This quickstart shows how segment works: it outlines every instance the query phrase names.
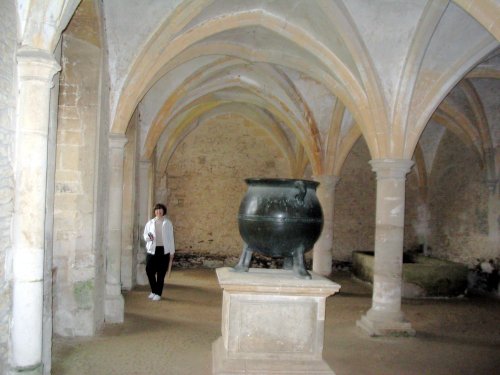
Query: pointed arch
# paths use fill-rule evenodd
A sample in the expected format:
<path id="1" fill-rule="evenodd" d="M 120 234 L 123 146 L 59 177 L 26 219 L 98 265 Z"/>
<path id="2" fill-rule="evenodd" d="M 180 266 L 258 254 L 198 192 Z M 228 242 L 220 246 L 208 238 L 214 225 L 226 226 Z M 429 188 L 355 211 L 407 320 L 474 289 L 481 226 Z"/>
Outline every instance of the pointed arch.
<path id="1" fill-rule="evenodd" d="M 342 2 L 321 1 L 321 7 L 334 21 L 334 25 L 339 25 L 337 28 L 358 66 L 358 70 L 362 78 L 363 87 L 367 96 L 367 105 L 360 108 L 361 114 L 357 121 L 367 141 L 367 145 L 373 157 L 377 158 L 382 156 L 384 152 L 384 148 L 387 138 L 385 132 L 388 121 L 387 106 L 381 93 L 380 83 L 370 55 L 348 11 Z"/>
<path id="2" fill-rule="evenodd" d="M 254 10 L 225 15 L 206 21 L 172 38 L 168 38 L 163 32 L 159 31 L 154 39 L 148 46 L 159 53 L 152 56 L 148 50 L 140 54 L 121 91 L 111 129 L 112 133 L 123 133 L 126 128 L 130 115 L 141 99 L 158 78 L 157 74 L 171 59 L 189 46 L 206 39 L 211 36 L 224 31 L 250 26 L 259 26 L 269 30 L 295 43 L 316 58 L 330 72 L 335 74 L 340 82 L 355 99 L 361 103 L 366 102 L 366 96 L 361 86 L 353 74 L 342 62 L 340 58 L 304 30 L 262 10 Z M 161 30 L 166 27 L 164 23 L 160 29 Z"/>
<path id="3" fill-rule="evenodd" d="M 173 118 L 181 113 L 194 103 L 198 103 L 202 97 L 208 97 L 216 93 L 220 93 L 231 88 L 242 88 L 251 93 L 257 98 L 261 98 L 267 105 L 274 116 L 282 121 L 296 136 L 299 141 L 305 148 L 314 170 L 322 171 L 321 144 L 317 129 L 311 121 L 306 121 L 293 115 L 295 111 L 279 98 L 271 92 L 263 91 L 256 85 L 245 81 L 244 77 L 227 75 L 223 74 L 215 80 L 208 81 L 200 86 L 193 76 L 200 77 L 199 70 L 183 82 L 185 83 L 175 90 L 158 113 L 146 136 L 143 152 L 143 157 L 149 159 L 164 128 Z M 191 92 L 189 98 L 181 95 L 187 91 Z M 268 78 L 272 83 L 274 78 L 267 73 Z M 291 102 L 296 104 L 297 97 L 293 97 Z M 296 88 L 284 88 L 289 91 Z M 276 86 L 281 84 L 275 81 Z"/>
<path id="4" fill-rule="evenodd" d="M 362 122 L 362 110 L 364 107 L 361 102 L 355 100 L 337 80 L 326 72 L 320 69 L 314 70 L 310 70 L 310 65 L 304 58 L 282 51 L 269 50 L 263 51 L 254 50 L 249 47 L 240 44 L 221 42 L 208 42 L 204 41 L 196 44 L 183 51 L 162 68 L 161 74 L 165 74 L 186 62 L 204 55 L 215 56 L 230 56 L 236 59 L 240 59 L 251 63 L 256 62 L 267 63 L 276 67 L 284 67 L 289 68 L 306 75 L 317 81 L 322 83 L 327 89 L 338 97 L 348 109 L 357 122 Z"/>
<path id="5" fill-rule="evenodd" d="M 205 102 L 202 105 L 193 107 L 183 115 L 174 119 L 171 125 L 172 130 L 162 151 L 158 159 L 158 170 L 162 171 L 166 170 L 170 159 L 178 145 L 193 131 L 198 127 L 201 119 L 205 120 L 225 114 L 235 113 L 240 115 L 255 126 L 264 130 L 274 142 L 284 157 L 288 160 L 291 173 L 296 167 L 296 160 L 293 149 L 286 135 L 280 127 L 271 116 L 261 109 L 249 108 L 248 104 L 242 105 L 238 103 L 227 103 L 215 101 Z"/>
<path id="6" fill-rule="evenodd" d="M 417 143 L 426 125 L 432 114 L 450 91 L 466 74 L 475 65 L 485 56 L 498 46 L 498 42 L 494 41 L 487 37 L 482 38 L 463 59 L 458 60 L 448 69 L 448 73 L 436 80 L 430 90 L 419 100 L 419 104 L 413 108 L 409 121 L 413 124 L 409 129 L 405 138 L 404 157 L 409 158 L 413 153 Z"/>
<path id="7" fill-rule="evenodd" d="M 401 140 L 397 146 L 396 155 L 404 155 L 406 142 L 404 142 L 407 136 L 408 127 L 412 126 L 408 122 L 410 113 L 409 110 L 413 97 L 418 76 L 425 53 L 432 37 L 444 13 L 448 6 L 448 0 L 441 0 L 437 1 L 428 1 L 426 4 L 419 21 L 414 38 L 412 39 L 408 54 L 404 64 L 403 70 L 397 91 L 392 123 L 397 125 L 395 129 L 395 138 Z"/>

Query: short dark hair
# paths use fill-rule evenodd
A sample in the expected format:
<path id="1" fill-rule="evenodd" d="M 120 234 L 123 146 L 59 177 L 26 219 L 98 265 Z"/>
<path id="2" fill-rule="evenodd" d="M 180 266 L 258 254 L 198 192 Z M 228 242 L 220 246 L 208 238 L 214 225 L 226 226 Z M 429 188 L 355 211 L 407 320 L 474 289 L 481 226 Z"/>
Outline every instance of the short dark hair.
<path id="1" fill-rule="evenodd" d="M 167 211 L 167 210 L 166 206 L 160 203 L 157 203 L 154 207 L 153 212 L 154 214 L 154 211 L 158 209 L 162 209 L 163 211 L 163 215 L 166 215 Z"/>

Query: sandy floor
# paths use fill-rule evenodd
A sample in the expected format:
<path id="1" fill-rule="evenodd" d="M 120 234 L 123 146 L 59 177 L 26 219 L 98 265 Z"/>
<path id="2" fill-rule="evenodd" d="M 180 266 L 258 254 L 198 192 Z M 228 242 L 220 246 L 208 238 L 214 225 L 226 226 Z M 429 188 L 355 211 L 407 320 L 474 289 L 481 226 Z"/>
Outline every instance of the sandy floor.
<path id="1" fill-rule="evenodd" d="M 327 300 L 324 358 L 337 375 L 390 374 L 419 375 L 500 374 L 500 301 L 480 298 L 404 300 L 403 310 L 417 332 L 417 336 L 412 338 L 369 338 L 355 327 L 355 322 L 371 305 L 371 292 L 367 286 L 351 278 L 348 274 L 338 273 L 331 278 L 342 286 L 341 292 Z M 218 285 L 214 270 L 200 269 L 196 270 L 174 270 L 164 293 L 165 299 L 159 302 L 152 302 L 147 299 L 149 291 L 142 287 L 126 294 L 125 324 L 106 326 L 99 336 L 89 339 L 72 339 L 55 337 L 53 347 L 53 375 L 147 375 L 165 374 L 178 375 L 211 374 L 211 344 L 220 334 L 222 292 Z"/>

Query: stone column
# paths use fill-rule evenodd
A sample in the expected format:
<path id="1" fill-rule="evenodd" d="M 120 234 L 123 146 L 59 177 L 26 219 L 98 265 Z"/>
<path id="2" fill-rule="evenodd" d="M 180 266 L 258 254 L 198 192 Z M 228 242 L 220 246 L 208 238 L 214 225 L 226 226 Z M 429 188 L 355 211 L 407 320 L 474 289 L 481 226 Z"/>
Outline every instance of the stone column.
<path id="1" fill-rule="evenodd" d="M 124 301 L 121 291 L 121 274 L 122 218 L 123 182 L 124 150 L 127 140 L 124 135 L 111 134 L 109 137 L 109 195 L 108 200 L 109 204 L 108 221 L 108 243 L 106 263 L 106 286 L 105 309 L 105 321 L 108 323 L 121 323 L 124 319 Z"/>
<path id="2" fill-rule="evenodd" d="M 121 276 L 122 290 L 131 290 L 136 284 L 137 256 L 137 247 L 134 246 L 136 241 L 137 233 L 135 225 L 137 216 L 136 211 L 136 199 L 134 199 L 136 195 L 138 166 L 137 155 L 137 133 L 138 111 L 135 111 L 130 121 L 127 129 L 126 136 L 128 141 L 125 147 L 124 167 L 123 186 L 122 229 L 122 233 Z"/>
<path id="3" fill-rule="evenodd" d="M 401 310 L 403 246 L 405 201 L 405 179 L 413 164 L 412 160 L 396 159 L 371 160 L 372 169 L 377 175 L 376 219 L 374 273 L 373 285 L 372 308 L 356 324 L 373 336 L 386 335 L 413 335 L 414 331 L 409 322 L 405 321 Z"/>
<path id="4" fill-rule="evenodd" d="M 339 180 L 338 176 L 321 175 L 323 176 L 315 176 L 313 179 L 320 183 L 317 189 L 317 196 L 322 208 L 323 212 L 324 223 L 321 235 L 315 244 L 313 250 L 313 272 L 325 276 L 331 275 L 332 263 L 333 233 L 333 223 L 334 205 L 335 187 Z"/>
<path id="5" fill-rule="evenodd" d="M 43 374 L 42 351 L 43 289 L 45 238 L 45 221 L 47 177 L 47 151 L 49 120 L 50 91 L 53 85 L 53 75 L 61 69 L 52 54 L 42 50 L 26 48 L 22 48 L 17 52 L 18 80 L 17 123 L 15 153 L 15 197 L 13 228 L 13 297 L 11 328 L 11 343 L 12 353 L 11 374 Z"/>
<path id="6" fill-rule="evenodd" d="M 136 271 L 137 278 L 136 282 L 140 285 L 148 285 L 148 281 L 145 269 L 146 254 L 145 243 L 142 236 L 145 224 L 152 217 L 152 205 L 150 196 L 151 194 L 151 181 L 152 161 L 140 161 L 138 171 L 138 180 L 137 199 L 139 203 L 138 212 L 139 212 L 138 227 L 138 243 L 135 245 L 138 247 L 137 256 L 137 273 Z"/>

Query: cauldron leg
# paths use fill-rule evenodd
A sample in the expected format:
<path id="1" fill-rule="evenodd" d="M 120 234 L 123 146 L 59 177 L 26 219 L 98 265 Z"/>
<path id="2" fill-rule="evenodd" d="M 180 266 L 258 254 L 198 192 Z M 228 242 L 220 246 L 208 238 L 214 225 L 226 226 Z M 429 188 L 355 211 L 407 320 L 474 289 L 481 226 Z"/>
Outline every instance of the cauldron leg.
<path id="1" fill-rule="evenodd" d="M 293 270 L 294 274 L 300 278 L 306 279 L 310 279 L 312 278 L 308 271 L 305 269 L 304 254 L 305 250 L 303 246 L 301 246 L 296 249 L 295 250 L 293 256 Z"/>
<path id="2" fill-rule="evenodd" d="M 284 257 L 283 265 L 283 269 L 286 270 L 292 270 L 293 268 L 293 257 L 289 256 L 285 256 L 287 257 Z"/>
<path id="3" fill-rule="evenodd" d="M 243 247 L 243 250 L 238 263 L 234 268 L 235 271 L 240 272 L 248 272 L 253 252 L 246 243 L 245 243 Z"/>

